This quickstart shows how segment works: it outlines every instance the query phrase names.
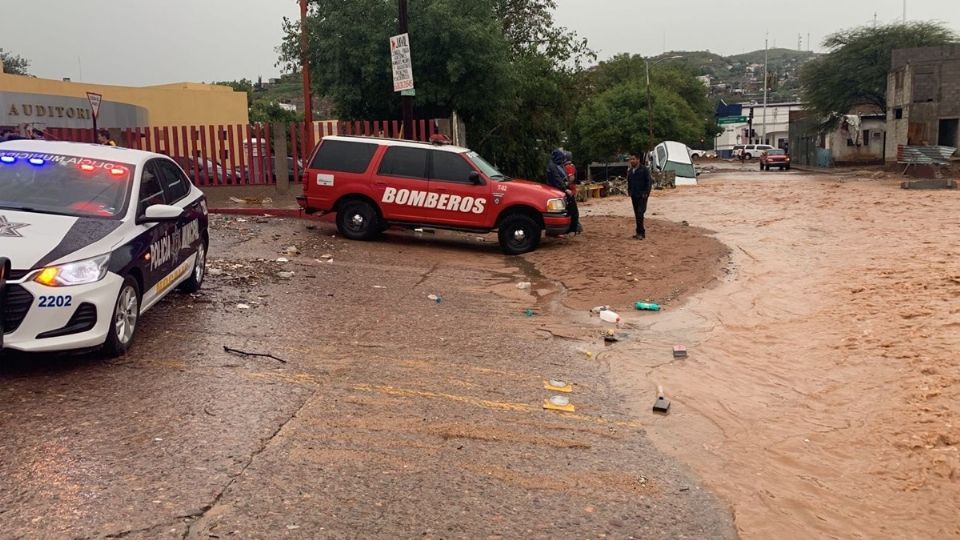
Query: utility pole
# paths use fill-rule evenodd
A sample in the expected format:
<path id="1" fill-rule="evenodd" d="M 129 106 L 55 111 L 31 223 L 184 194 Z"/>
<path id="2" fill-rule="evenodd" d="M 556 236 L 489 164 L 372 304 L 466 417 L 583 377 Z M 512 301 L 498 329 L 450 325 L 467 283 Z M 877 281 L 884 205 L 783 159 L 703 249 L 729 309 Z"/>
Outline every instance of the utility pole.
<path id="1" fill-rule="evenodd" d="M 645 57 L 646 85 L 647 100 L 648 122 L 648 152 L 652 152 L 654 147 L 653 122 L 651 92 L 651 88 L 649 66 L 649 62 Z"/>
<path id="2" fill-rule="evenodd" d="M 767 136 L 766 127 L 767 112 L 768 90 L 768 60 L 769 38 L 765 39 L 764 76 L 763 83 L 764 87 L 763 100 L 762 135 L 761 144 L 766 144 L 766 134 Z"/>
<path id="3" fill-rule="evenodd" d="M 312 152 L 314 145 L 313 114 L 311 84 L 311 77 L 308 58 L 307 17 L 308 12 L 307 5 L 308 0 L 300 0 L 300 24 L 301 32 L 300 36 L 301 56 L 301 67 L 303 83 L 304 113 L 304 128 L 308 152 Z"/>
<path id="4" fill-rule="evenodd" d="M 413 96 L 404 96 L 401 97 L 403 117 L 403 138 L 409 140 L 414 140 Z M 399 0 L 399 14 L 398 21 L 399 23 L 398 34 L 405 34 L 409 32 L 408 25 L 409 19 L 408 4 L 408 0 Z"/>

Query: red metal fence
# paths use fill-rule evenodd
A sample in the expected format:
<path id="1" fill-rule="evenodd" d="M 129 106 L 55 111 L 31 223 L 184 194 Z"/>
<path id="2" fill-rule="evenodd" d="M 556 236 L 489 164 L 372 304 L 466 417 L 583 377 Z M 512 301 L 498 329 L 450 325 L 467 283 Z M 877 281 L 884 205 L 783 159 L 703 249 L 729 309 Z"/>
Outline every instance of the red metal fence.
<path id="1" fill-rule="evenodd" d="M 313 148 L 309 148 L 306 128 L 301 122 L 287 125 L 273 125 L 261 124 L 126 128 L 121 130 L 117 145 L 169 155 L 181 165 L 196 185 L 201 187 L 275 184 L 277 180 L 277 153 L 285 149 L 284 161 L 279 164 L 287 172 L 289 182 L 302 183 L 304 162 L 311 156 Z M 398 121 L 328 121 L 314 123 L 314 138 L 318 141 L 330 135 L 374 136 L 397 138 L 402 137 L 402 123 Z M 48 128 L 46 134 L 49 139 L 79 142 L 93 142 L 93 130 L 73 128 Z M 433 120 L 420 120 L 415 122 L 415 140 L 426 141 L 438 133 L 437 122 Z M 275 140 L 282 132 L 284 141 Z"/>

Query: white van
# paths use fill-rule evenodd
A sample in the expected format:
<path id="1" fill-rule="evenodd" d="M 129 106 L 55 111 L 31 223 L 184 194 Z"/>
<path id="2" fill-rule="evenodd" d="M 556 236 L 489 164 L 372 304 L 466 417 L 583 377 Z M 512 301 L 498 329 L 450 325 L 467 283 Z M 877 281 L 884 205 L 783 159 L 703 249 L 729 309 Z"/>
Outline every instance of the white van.
<path id="1" fill-rule="evenodd" d="M 651 156 L 651 168 L 656 171 L 672 171 L 676 174 L 676 186 L 687 185 L 697 185 L 697 173 L 692 161 L 689 148 L 680 142 L 667 141 L 656 146 Z"/>

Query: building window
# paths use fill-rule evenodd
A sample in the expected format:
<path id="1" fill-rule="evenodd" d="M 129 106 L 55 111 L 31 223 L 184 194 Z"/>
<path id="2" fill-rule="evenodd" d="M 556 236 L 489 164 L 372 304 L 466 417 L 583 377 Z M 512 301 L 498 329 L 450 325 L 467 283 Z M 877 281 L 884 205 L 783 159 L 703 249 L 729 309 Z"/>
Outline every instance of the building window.
<path id="1" fill-rule="evenodd" d="M 863 133 L 863 146 L 869 146 L 870 142 L 870 131 L 868 130 L 864 130 Z"/>
<path id="2" fill-rule="evenodd" d="M 894 112 L 895 116 L 895 119 L 903 119 L 903 109 L 901 108 L 896 108 Z"/>

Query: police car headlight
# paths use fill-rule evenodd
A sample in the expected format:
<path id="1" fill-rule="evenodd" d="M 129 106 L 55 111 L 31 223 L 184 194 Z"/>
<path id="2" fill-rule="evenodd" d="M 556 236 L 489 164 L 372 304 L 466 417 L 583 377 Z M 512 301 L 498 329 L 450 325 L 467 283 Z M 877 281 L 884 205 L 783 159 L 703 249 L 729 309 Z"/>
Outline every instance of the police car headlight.
<path id="1" fill-rule="evenodd" d="M 94 283 L 103 279 L 107 273 L 107 265 L 110 259 L 109 255 L 103 255 L 90 259 L 42 269 L 34 278 L 35 282 L 52 287 L 63 287 Z"/>
<path id="2" fill-rule="evenodd" d="M 564 199 L 549 199 L 547 205 L 547 212 L 562 212 L 566 210 L 566 205 Z"/>

